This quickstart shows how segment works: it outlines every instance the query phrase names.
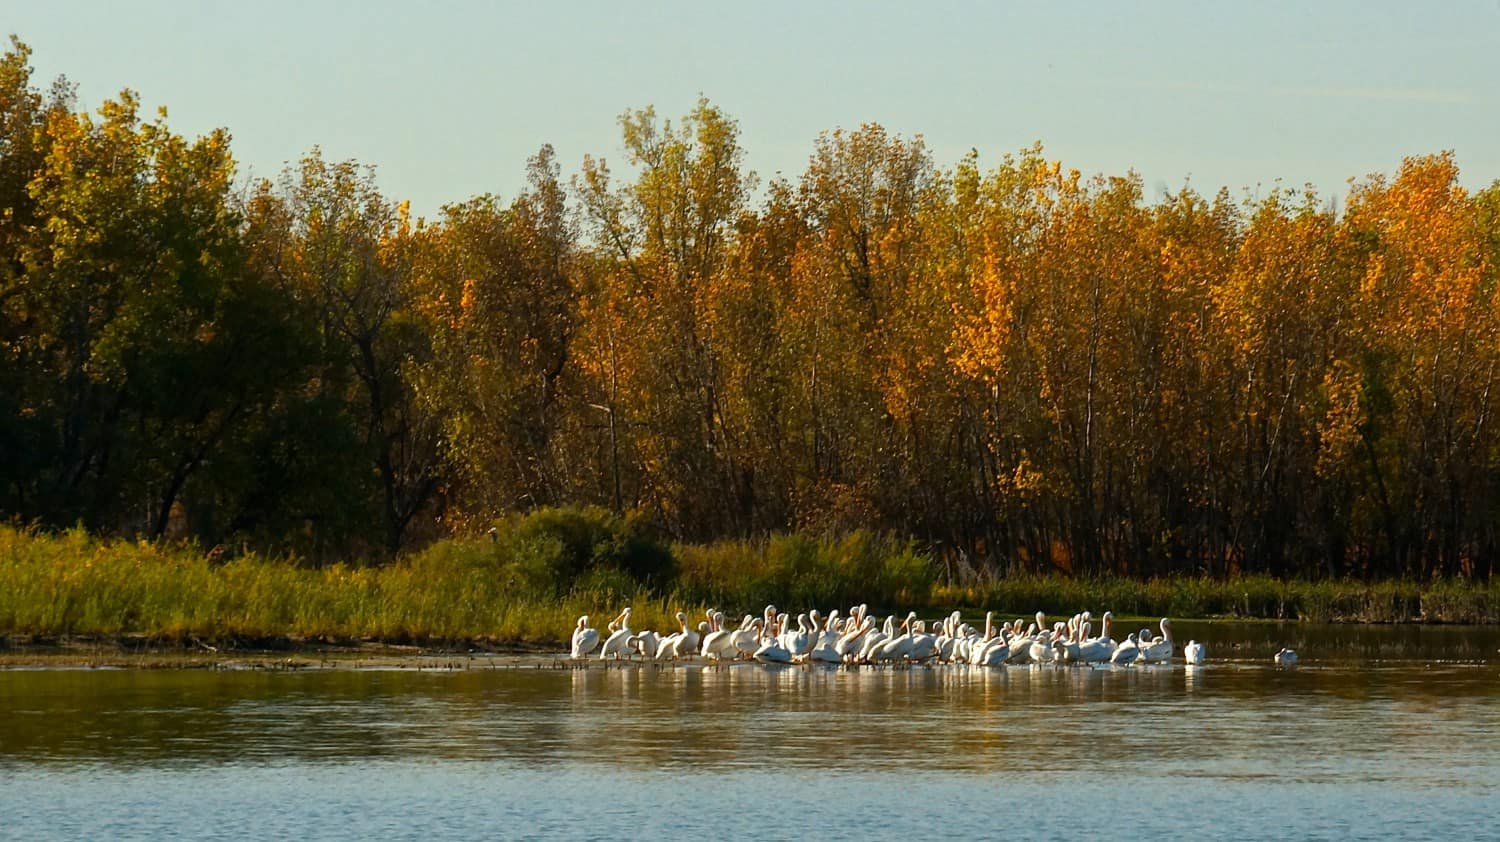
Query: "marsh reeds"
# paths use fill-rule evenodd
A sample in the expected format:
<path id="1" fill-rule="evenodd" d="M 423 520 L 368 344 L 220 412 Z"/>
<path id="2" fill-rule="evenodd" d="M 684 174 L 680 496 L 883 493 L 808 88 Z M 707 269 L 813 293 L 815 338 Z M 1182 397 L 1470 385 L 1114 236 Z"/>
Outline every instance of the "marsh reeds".
<path id="1" fill-rule="evenodd" d="M 627 604 L 633 607 L 632 627 L 671 630 L 681 609 L 695 626 L 708 605 L 722 608 L 732 619 L 772 603 L 789 610 L 839 608 L 866 601 L 875 611 L 989 609 L 1022 616 L 1038 609 L 1057 614 L 1109 609 L 1120 615 L 1292 619 L 1325 622 L 1424 622 L 1491 623 L 1499 621 L 1500 584 L 1275 580 L 1267 577 L 1152 579 L 1011 576 L 957 584 L 938 582 L 936 563 L 915 544 L 860 531 L 838 536 L 791 534 L 760 539 L 666 546 L 650 539 L 635 523 L 596 509 L 553 510 L 501 523 L 492 537 L 449 539 L 386 566 L 307 565 L 296 559 L 243 555 L 223 562 L 195 546 L 100 539 L 79 529 L 56 534 L 0 525 L 0 635 L 40 638 L 142 636 L 165 643 L 193 641 L 370 641 L 435 644 L 553 644 L 566 639 L 578 615 L 590 614 L 600 629 Z"/>
<path id="2" fill-rule="evenodd" d="M 39 637 L 111 637 L 141 635 L 166 641 L 285 638 L 335 641 L 434 642 L 491 641 L 505 644 L 562 640 L 580 613 L 609 614 L 630 603 L 638 620 L 664 626 L 676 609 L 628 577 L 596 577 L 560 595 L 525 583 L 532 548 L 483 539 L 445 541 L 400 562 L 382 567 L 356 567 L 340 564 L 312 568 L 290 560 L 247 555 L 219 564 L 198 549 L 96 539 L 77 530 L 54 535 L 0 526 L 0 634 Z"/>

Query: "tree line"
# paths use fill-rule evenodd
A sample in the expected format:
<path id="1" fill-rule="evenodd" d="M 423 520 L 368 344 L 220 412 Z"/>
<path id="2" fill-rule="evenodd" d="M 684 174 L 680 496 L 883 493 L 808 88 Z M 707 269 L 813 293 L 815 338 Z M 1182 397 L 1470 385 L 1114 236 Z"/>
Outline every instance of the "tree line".
<path id="1" fill-rule="evenodd" d="M 1452 153 L 1421 156 L 1354 184 L 1341 211 L 1310 190 L 1275 189 L 1243 201 L 1184 188 L 1149 201 L 1137 174 L 1084 176 L 1027 147 L 983 168 L 976 152 L 942 169 L 922 141 L 868 125 L 818 136 L 801 177 L 760 183 L 747 168 L 736 121 L 705 100 L 676 122 L 645 108 L 621 116 L 622 161 L 588 156 L 569 179 L 546 146 L 527 162 L 528 187 L 508 202 L 488 193 L 446 206 L 430 221 L 381 193 L 371 168 L 310 153 L 275 179 L 238 183 L 227 131 L 187 140 L 127 91 L 92 113 L 81 112 L 67 83 L 35 87 L 26 46 L 14 38 L 0 65 L 0 515 L 29 523 L 291 553 L 307 559 L 384 559 L 445 534 L 481 530 L 505 513 L 578 503 L 612 507 L 685 541 L 867 527 L 918 539 L 954 577 L 1021 572 L 1489 578 L 1500 543 L 1500 431 L 1495 423 L 1500 185 L 1465 191 Z"/>

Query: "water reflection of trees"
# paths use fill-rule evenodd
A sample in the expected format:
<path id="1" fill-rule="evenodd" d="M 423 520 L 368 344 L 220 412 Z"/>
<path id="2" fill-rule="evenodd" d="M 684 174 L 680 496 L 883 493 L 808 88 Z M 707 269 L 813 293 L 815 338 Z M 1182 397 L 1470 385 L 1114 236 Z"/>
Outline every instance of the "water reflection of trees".
<path id="1" fill-rule="evenodd" d="M 1284 672 L 1259 663 L 1213 662 L 1202 668 L 962 667 L 870 668 L 632 665 L 560 670 L 541 662 L 525 668 L 438 673 L 337 671 L 300 674 L 176 672 L 0 672 L 0 762 L 179 763 L 272 763 L 290 760 L 361 762 L 423 758 L 550 767 L 708 770 L 909 768 L 937 771 L 1057 773 L 1147 761 L 1188 769 L 1264 756 L 1268 744 L 1348 758 L 1350 735 L 1379 731 L 1390 746 L 1420 756 L 1432 751 L 1480 751 L 1466 735 L 1500 726 L 1500 694 L 1487 670 L 1470 668 L 1308 666 Z"/>

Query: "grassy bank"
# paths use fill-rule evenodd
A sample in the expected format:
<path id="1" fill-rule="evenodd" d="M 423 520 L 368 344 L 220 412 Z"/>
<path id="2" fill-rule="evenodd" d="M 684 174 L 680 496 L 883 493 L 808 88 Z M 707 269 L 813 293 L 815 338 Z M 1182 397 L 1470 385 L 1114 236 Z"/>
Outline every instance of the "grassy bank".
<path id="1" fill-rule="evenodd" d="M 305 566 L 294 560 L 251 555 L 219 562 L 195 547 L 102 540 L 76 530 L 56 535 L 0 526 L 0 635 L 48 638 L 144 636 L 164 642 L 239 640 L 375 640 L 394 643 L 555 643 L 566 639 L 578 615 L 592 614 L 598 627 L 629 603 L 635 628 L 672 629 L 676 610 L 686 610 L 696 623 L 706 605 L 719 606 L 732 616 L 773 603 L 793 610 L 868 602 L 876 612 L 996 609 L 1006 615 L 1114 610 L 1118 615 L 1300 619 L 1313 621 L 1493 623 L 1500 619 L 1500 586 L 1448 581 L 1422 585 L 1408 582 L 1280 581 L 1266 578 L 1133 580 L 1010 577 L 961 586 L 940 583 L 933 562 L 913 544 L 859 532 L 840 537 L 794 535 L 702 545 L 662 545 L 630 521 L 600 511 L 563 509 L 543 512 L 499 524 L 495 536 L 445 541 L 387 567 Z"/>
<path id="2" fill-rule="evenodd" d="M 622 573 L 586 576 L 564 592 L 536 587 L 526 579 L 536 555 L 551 549 L 482 539 L 446 541 L 400 563 L 374 569 L 336 565 L 310 569 L 291 560 L 249 556 L 218 564 L 195 548 L 99 540 L 77 531 L 53 536 L 0 527 L 0 634 L 42 637 L 143 635 L 168 641 L 288 638 L 432 643 L 442 641 L 551 642 L 564 638 L 580 613 L 613 613 L 629 602 L 642 623 L 664 627 L 670 620 L 667 603 Z"/>

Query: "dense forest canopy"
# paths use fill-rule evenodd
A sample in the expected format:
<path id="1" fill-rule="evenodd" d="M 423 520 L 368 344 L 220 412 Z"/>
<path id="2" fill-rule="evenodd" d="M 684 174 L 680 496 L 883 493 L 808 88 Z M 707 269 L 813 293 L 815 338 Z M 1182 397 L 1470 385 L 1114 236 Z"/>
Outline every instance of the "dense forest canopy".
<path id="1" fill-rule="evenodd" d="M 529 188 L 513 199 L 476 195 L 422 221 L 379 191 L 372 169 L 312 152 L 274 181 L 238 184 L 227 131 L 187 140 L 127 91 L 92 113 L 79 110 L 66 83 L 36 87 L 26 46 L 14 38 L 0 65 L 0 518 L 330 558 L 384 559 L 445 533 L 479 530 L 504 513 L 579 502 L 634 512 L 669 535 L 693 539 L 868 527 L 918 538 L 961 574 L 1039 571 L 1489 578 L 1500 550 L 1500 425 L 1494 424 L 1499 337 L 1500 186 L 1466 192 L 1452 153 L 1419 156 L 1355 184 L 1341 213 L 1312 191 L 1279 189 L 1249 200 L 1183 190 L 1149 202 L 1137 175 L 1084 176 L 1027 147 L 983 168 L 976 153 L 943 170 L 922 142 L 867 125 L 820 135 L 800 179 L 756 183 L 734 120 L 705 100 L 675 122 L 643 109 L 622 116 L 623 167 L 589 157 L 570 178 L 546 147 L 528 162 Z"/>

